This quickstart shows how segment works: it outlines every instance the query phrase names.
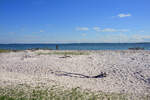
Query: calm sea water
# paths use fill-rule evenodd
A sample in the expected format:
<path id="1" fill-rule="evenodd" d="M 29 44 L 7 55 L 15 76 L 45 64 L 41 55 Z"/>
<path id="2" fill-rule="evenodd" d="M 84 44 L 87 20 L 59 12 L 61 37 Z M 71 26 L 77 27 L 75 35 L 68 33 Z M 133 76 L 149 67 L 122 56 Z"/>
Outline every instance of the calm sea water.
<path id="1" fill-rule="evenodd" d="M 71 44 L 0 44 L 0 49 L 6 49 L 19 50 L 23 50 L 35 48 L 43 48 L 56 49 L 56 45 L 58 45 L 60 50 L 127 50 L 129 48 L 137 47 L 141 47 L 145 49 L 146 50 L 150 50 L 150 43 L 75 43 Z"/>

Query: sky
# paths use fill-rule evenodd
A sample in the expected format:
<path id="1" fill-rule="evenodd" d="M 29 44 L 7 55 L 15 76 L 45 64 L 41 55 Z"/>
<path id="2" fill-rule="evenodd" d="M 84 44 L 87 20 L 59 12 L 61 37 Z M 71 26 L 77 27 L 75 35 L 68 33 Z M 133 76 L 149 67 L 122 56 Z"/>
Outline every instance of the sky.
<path id="1" fill-rule="evenodd" d="M 150 42 L 150 0 L 0 0 L 0 43 L 59 43 L 119 43 L 146 42 Z"/>

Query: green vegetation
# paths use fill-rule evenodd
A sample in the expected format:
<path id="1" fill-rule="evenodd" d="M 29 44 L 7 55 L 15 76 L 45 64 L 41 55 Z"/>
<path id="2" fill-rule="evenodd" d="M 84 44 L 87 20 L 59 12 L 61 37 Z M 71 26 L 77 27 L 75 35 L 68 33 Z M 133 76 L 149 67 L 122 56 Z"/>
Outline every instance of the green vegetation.
<path id="1" fill-rule="evenodd" d="M 11 52 L 11 50 L 0 49 L 0 53 L 6 53 Z"/>
<path id="2" fill-rule="evenodd" d="M 10 50 L 4 49 L 0 49 L 0 53 L 5 53 L 14 52 L 18 52 L 20 50 Z"/>
<path id="3" fill-rule="evenodd" d="M 39 52 L 38 55 L 50 55 L 54 54 L 59 55 L 86 55 L 90 54 L 86 52 L 74 51 L 75 52 L 71 51 L 58 51 L 60 52 L 56 51 L 58 52 L 49 52 L 47 53 Z"/>
<path id="4" fill-rule="evenodd" d="M 65 89 L 61 87 L 53 86 L 48 88 L 42 87 L 34 87 L 20 85 L 13 88 L 11 87 L 0 88 L 0 100 L 145 100 L 150 100 L 150 96 L 145 96 L 141 97 L 138 99 L 137 98 L 136 96 L 131 98 L 129 95 L 122 94 L 108 93 L 97 92 L 97 93 L 92 92 L 88 91 L 83 91 L 79 88 L 75 88 L 68 90 L 63 90 Z"/>

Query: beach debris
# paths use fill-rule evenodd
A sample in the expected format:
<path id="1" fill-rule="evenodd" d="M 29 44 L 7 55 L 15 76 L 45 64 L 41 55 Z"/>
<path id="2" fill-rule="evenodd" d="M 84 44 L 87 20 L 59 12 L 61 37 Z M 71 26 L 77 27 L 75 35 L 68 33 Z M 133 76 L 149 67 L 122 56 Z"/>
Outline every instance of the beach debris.
<path id="1" fill-rule="evenodd" d="M 26 49 L 29 50 L 33 51 L 40 50 L 40 48 L 29 48 L 31 49 Z"/>
<path id="2" fill-rule="evenodd" d="M 94 76 L 90 77 L 93 78 L 102 78 L 107 76 L 106 72 L 101 72 L 101 74 Z"/>
<path id="3" fill-rule="evenodd" d="M 60 58 L 71 58 L 71 56 L 63 55 L 65 56 L 59 57 Z"/>
<path id="4" fill-rule="evenodd" d="M 23 55 L 21 58 L 21 60 L 23 60 L 27 58 L 32 58 L 32 56 L 30 55 Z"/>
<path id="5" fill-rule="evenodd" d="M 77 73 L 73 73 L 62 71 L 51 71 L 51 73 L 56 75 L 59 76 L 66 76 L 71 77 L 84 78 L 103 78 L 107 76 L 106 72 L 102 72 L 98 75 L 94 76 L 90 76 Z"/>
<path id="6" fill-rule="evenodd" d="M 131 60 L 135 60 L 135 58 L 131 58 Z"/>
<path id="7" fill-rule="evenodd" d="M 150 78 L 148 78 L 147 81 L 150 85 Z"/>
<path id="8" fill-rule="evenodd" d="M 34 52 L 34 51 L 41 50 L 53 50 L 50 48 L 30 48 L 32 49 L 28 49 L 26 50 L 30 50 Z"/>
<path id="9" fill-rule="evenodd" d="M 127 48 L 130 50 L 144 50 L 144 48 L 140 47 L 135 47 L 131 48 Z"/>
<path id="10" fill-rule="evenodd" d="M 64 56 L 58 58 L 71 58 L 71 56 L 68 56 L 66 51 L 64 54 Z"/>
<path id="11" fill-rule="evenodd" d="M 92 57 L 88 57 L 90 59 L 94 59 Z"/>

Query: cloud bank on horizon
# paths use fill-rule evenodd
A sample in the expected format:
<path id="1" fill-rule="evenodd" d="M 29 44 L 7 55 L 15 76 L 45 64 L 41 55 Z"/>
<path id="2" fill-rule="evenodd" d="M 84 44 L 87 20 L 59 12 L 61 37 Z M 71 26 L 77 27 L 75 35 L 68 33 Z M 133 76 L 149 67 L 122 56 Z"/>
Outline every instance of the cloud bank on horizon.
<path id="1" fill-rule="evenodd" d="M 118 14 L 118 15 L 120 18 L 131 17 L 131 14 L 126 14 L 120 13 L 122 14 Z"/>
<path id="2" fill-rule="evenodd" d="M 119 0 L 85 0 L 69 0 L 23 0 L 1 0 L 0 3 L 0 43 L 58 43 L 87 42 L 94 42 L 92 43 L 99 42 L 105 43 L 116 42 L 150 42 L 150 19 L 149 21 L 150 15 L 149 11 L 150 9 L 150 5 L 149 7 L 150 1 L 148 0 L 123 0 L 125 1 Z"/>

